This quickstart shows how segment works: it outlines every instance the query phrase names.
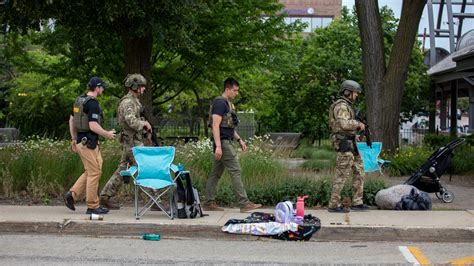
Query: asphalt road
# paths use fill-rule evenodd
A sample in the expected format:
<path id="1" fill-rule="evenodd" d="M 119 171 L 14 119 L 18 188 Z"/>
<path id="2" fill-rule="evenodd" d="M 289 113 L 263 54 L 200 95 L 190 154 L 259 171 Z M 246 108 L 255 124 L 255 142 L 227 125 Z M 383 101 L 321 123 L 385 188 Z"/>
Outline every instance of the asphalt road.
<path id="1" fill-rule="evenodd" d="M 376 264 L 384 263 L 414 265 L 406 254 L 407 246 L 413 252 L 412 256 L 420 262 L 443 263 L 462 258 L 466 261 L 474 263 L 474 245 L 470 243 L 427 243 L 381 242 L 287 242 L 276 240 L 238 241 L 227 241 L 192 239 L 162 239 L 158 241 L 147 241 L 137 238 L 102 238 L 75 236 L 35 235 L 25 235 L 0 235 L 0 265 L 98 265 L 123 264 L 127 265 L 148 264 L 178 264 L 182 265 L 211 264 L 239 265 L 256 264 Z"/>

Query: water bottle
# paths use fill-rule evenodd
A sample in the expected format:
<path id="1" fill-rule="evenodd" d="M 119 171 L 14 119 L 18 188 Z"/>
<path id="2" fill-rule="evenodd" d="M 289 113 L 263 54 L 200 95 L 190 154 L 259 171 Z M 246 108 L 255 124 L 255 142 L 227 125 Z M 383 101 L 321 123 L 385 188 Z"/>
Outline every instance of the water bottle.
<path id="1" fill-rule="evenodd" d="M 149 234 L 147 233 L 143 235 L 143 239 L 146 240 L 155 241 L 159 241 L 160 239 L 160 235 L 158 234 Z"/>
<path id="2" fill-rule="evenodd" d="M 308 199 L 308 195 L 304 195 L 306 196 L 298 197 L 297 196 L 296 212 L 296 216 L 299 217 L 304 217 L 304 201 L 307 197 Z"/>

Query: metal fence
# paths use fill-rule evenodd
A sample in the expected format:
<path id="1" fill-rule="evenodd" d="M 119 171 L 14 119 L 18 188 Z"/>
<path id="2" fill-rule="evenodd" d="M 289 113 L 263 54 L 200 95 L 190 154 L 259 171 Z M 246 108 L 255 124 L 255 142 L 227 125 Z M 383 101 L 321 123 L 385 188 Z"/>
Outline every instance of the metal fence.
<path id="1" fill-rule="evenodd" d="M 189 119 L 180 117 L 181 118 L 172 118 L 161 120 L 158 124 L 154 125 L 158 136 L 162 138 L 175 137 L 201 137 L 205 136 L 206 128 L 210 137 L 211 131 L 207 124 L 203 122 L 202 118 Z M 238 115 L 240 122 L 236 130 L 242 138 L 249 138 L 255 135 L 256 130 L 255 113 L 253 112 L 238 112 Z M 120 128 L 115 117 L 104 121 L 104 127 L 109 129 L 113 128 L 117 130 Z"/>
<path id="2" fill-rule="evenodd" d="M 180 118 L 178 119 L 170 119 L 161 121 L 158 125 L 155 125 L 158 135 L 163 138 L 172 137 L 198 137 L 200 138 L 206 136 L 205 132 L 207 125 L 200 119 L 186 119 Z M 240 123 L 236 130 L 242 138 L 248 138 L 254 136 L 256 132 L 257 126 L 254 112 L 238 112 Z M 409 145 L 414 146 L 421 145 L 425 136 L 429 131 L 426 129 L 401 129 L 399 135 L 401 146 Z M 315 136 L 312 140 L 314 146 L 322 146 L 331 145 L 329 138 L 329 130 L 319 128 L 315 133 Z M 119 128 L 115 118 L 106 121 L 106 128 Z M 211 133 L 210 128 L 207 129 L 209 137 Z"/>
<path id="3" fill-rule="evenodd" d="M 429 133 L 427 129 L 401 129 L 399 135 L 399 140 L 400 146 L 415 146 L 422 145 L 425 135 Z M 322 134 L 316 134 L 316 137 L 312 145 L 319 146 L 331 145 L 329 138 L 329 133 L 326 133 Z M 374 141 L 378 141 L 376 140 L 371 140 Z"/>
<path id="4" fill-rule="evenodd" d="M 408 145 L 416 146 L 424 144 L 423 143 L 424 138 L 427 133 L 428 133 L 428 129 L 401 129 L 400 131 L 399 138 L 400 136 L 399 142 L 401 146 Z"/>

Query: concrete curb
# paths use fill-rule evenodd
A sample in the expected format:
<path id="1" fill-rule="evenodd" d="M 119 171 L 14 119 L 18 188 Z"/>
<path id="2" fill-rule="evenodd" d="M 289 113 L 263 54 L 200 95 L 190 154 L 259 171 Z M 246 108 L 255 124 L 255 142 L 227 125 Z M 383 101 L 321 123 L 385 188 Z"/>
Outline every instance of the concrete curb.
<path id="1" fill-rule="evenodd" d="M 230 234 L 221 231 L 221 226 L 213 225 L 187 225 L 146 223 L 138 224 L 97 222 L 77 221 L 67 220 L 62 223 L 54 222 L 13 222 L 8 221 L 0 222 L 0 233 L 17 234 L 49 234 L 95 236 L 105 237 L 109 236 L 130 237 L 139 237 L 145 233 L 158 233 L 164 238 L 197 238 L 227 240 L 245 240 L 254 241 L 260 238 L 259 236 Z M 425 242 L 474 242 L 474 227 L 462 228 L 411 227 L 362 226 L 330 225 L 328 226 L 323 226 L 320 231 L 314 234 L 310 241 L 402 241 Z"/>

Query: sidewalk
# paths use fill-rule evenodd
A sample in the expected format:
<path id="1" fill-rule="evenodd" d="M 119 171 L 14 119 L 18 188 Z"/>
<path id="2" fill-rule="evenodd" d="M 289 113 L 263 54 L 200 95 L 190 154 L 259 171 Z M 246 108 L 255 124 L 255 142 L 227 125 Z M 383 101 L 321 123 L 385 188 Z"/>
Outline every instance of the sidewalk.
<path id="1" fill-rule="evenodd" d="M 257 240 L 257 236 L 227 234 L 220 230 L 226 221 L 233 218 L 240 219 L 247 217 L 250 213 L 240 213 L 238 209 L 227 209 L 223 212 L 206 212 L 209 216 L 193 219 L 170 219 L 161 212 L 149 211 L 139 220 L 134 219 L 134 209 L 130 207 L 125 207 L 120 210 L 112 211 L 104 217 L 104 221 L 89 221 L 89 215 L 85 215 L 86 206 L 78 206 L 75 212 L 69 210 L 64 206 L 20 206 L 0 205 L 0 234 L 23 233 L 60 234 L 103 236 L 137 237 L 145 233 L 158 233 L 164 238 L 194 238 L 244 240 Z M 307 212 L 321 219 L 322 226 L 320 231 L 313 235 L 311 241 L 422 241 L 449 242 L 474 242 L 474 210 L 440 211 L 395 211 L 373 210 L 365 212 L 352 212 L 348 214 L 340 214 L 330 213 L 325 210 L 307 210 Z M 259 209 L 258 211 L 273 213 L 275 209 Z"/>

